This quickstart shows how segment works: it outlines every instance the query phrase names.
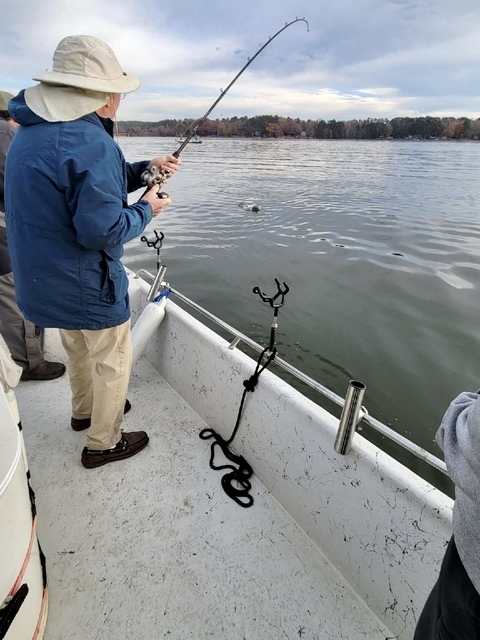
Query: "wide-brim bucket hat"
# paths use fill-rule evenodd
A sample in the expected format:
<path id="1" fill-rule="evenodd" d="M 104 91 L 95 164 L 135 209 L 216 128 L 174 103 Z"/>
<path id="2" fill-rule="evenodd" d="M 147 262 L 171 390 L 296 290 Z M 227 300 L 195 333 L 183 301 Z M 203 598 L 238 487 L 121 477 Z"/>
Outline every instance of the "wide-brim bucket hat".
<path id="1" fill-rule="evenodd" d="M 39 84 L 26 90 L 25 97 L 28 106 L 38 115 L 49 121 L 71 121 L 99 109 L 108 102 L 112 94 L 122 94 L 134 91 L 140 87 L 140 82 L 137 77 L 123 71 L 112 49 L 104 42 L 96 37 L 83 35 L 71 35 L 61 40 L 54 52 L 52 70 L 34 78 Z"/>
<path id="2" fill-rule="evenodd" d="M 8 111 L 8 104 L 10 100 L 14 97 L 11 93 L 4 91 L 0 91 L 0 111 Z"/>
<path id="3" fill-rule="evenodd" d="M 25 90 L 25 101 L 28 107 L 36 114 L 48 122 L 67 122 L 75 120 L 98 110 L 109 102 L 111 94 L 100 92 L 92 92 L 74 87 L 51 85 L 41 83 Z"/>

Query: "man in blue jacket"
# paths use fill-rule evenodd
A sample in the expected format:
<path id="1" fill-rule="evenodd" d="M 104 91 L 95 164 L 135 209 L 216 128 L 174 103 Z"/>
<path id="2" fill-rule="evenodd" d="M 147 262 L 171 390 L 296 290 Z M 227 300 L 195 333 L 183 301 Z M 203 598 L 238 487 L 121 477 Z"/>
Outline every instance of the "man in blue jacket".
<path id="1" fill-rule="evenodd" d="M 137 90 L 140 84 L 137 78 L 124 72 L 110 47 L 98 38 L 80 35 L 64 37 L 54 52 L 52 70 L 35 79 L 40 83 L 21 92 L 9 104 L 9 113 L 20 126 L 10 146 L 6 167 L 5 192 L 7 233 L 19 307 L 27 318 L 38 326 L 59 328 L 62 342 L 68 357 L 68 372 L 72 394 L 72 427 L 76 430 L 89 429 L 81 460 L 87 469 L 134 455 L 146 446 L 149 437 L 143 431 L 128 433 L 121 432 L 122 415 L 129 407 L 126 397 L 131 368 L 130 313 L 127 276 L 121 261 L 124 244 L 141 234 L 151 219 L 161 213 L 172 200 L 156 197 L 160 187 L 154 185 L 136 204 L 128 205 L 127 193 L 142 187 L 141 175 L 150 165 L 171 176 L 181 162 L 171 155 L 129 165 L 113 138 L 113 124 L 122 94 Z"/>

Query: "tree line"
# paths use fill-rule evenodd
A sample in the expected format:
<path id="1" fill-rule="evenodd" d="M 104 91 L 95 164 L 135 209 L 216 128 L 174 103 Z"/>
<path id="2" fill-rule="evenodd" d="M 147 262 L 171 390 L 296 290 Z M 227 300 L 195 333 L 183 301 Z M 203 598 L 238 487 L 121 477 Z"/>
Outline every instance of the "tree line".
<path id="1" fill-rule="evenodd" d="M 332 119 L 327 121 L 274 116 L 270 115 L 235 117 L 212 120 L 206 119 L 197 130 L 198 136 L 235 137 L 287 138 L 346 139 L 431 139 L 480 140 L 480 118 L 472 119 L 465 117 L 397 117 L 390 120 L 383 118 L 371 118 L 345 121 Z M 124 121 L 118 123 L 120 135 L 131 136 L 157 136 L 180 137 L 195 123 L 195 119 L 167 119 L 156 122 Z"/>

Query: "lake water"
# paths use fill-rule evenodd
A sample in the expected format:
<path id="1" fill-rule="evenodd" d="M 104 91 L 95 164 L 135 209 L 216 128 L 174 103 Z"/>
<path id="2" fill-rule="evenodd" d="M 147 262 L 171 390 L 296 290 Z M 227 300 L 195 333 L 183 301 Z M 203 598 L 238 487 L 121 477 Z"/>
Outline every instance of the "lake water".
<path id="1" fill-rule="evenodd" d="M 201 145 L 188 145 L 182 153 L 182 167 L 165 187 L 175 202 L 147 228 L 165 233 L 161 256 L 171 285 L 261 344 L 268 344 L 272 312 L 251 290 L 257 285 L 268 294 L 275 293 L 274 277 L 291 287 L 279 314 L 278 355 L 343 397 L 350 379 L 361 380 L 367 387 L 364 403 L 370 414 L 441 458 L 433 437 L 448 403 L 461 391 L 480 388 L 479 338 L 480 308 L 480 143 L 393 141 L 249 140 L 205 139 Z M 129 162 L 174 152 L 179 144 L 172 138 L 119 138 Z M 157 253 L 138 239 L 126 245 L 125 264 L 134 270 L 143 267 L 154 273 Z M 257 214 L 238 206 L 245 202 L 261 206 Z"/>

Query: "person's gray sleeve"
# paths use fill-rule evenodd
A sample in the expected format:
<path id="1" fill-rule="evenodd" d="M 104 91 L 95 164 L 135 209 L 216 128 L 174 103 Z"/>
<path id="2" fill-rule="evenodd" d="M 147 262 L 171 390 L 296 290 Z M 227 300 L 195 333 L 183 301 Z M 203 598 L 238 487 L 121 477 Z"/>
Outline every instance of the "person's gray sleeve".
<path id="1" fill-rule="evenodd" d="M 480 501 L 480 393 L 462 392 L 449 406 L 443 418 L 436 435 L 436 442 L 443 450 L 448 473 L 455 485 L 476 502 Z"/>

